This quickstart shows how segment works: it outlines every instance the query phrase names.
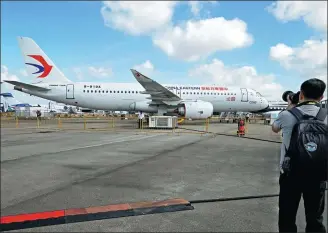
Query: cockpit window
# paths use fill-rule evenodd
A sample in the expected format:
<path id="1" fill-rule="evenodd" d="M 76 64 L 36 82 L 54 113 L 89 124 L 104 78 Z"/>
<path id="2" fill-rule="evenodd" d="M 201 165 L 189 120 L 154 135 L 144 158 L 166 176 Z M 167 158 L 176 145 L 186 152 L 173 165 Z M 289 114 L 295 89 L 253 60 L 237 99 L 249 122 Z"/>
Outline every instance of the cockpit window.
<path id="1" fill-rule="evenodd" d="M 258 92 L 256 92 L 256 95 L 260 97 L 262 97 L 262 95 Z"/>

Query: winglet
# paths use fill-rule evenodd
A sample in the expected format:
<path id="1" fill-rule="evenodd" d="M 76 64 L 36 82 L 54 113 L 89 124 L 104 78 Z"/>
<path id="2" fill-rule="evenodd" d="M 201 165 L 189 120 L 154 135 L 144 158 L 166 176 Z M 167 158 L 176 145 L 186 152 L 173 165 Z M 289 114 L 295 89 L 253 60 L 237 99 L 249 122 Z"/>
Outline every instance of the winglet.
<path id="1" fill-rule="evenodd" d="M 152 97 L 148 99 L 159 101 L 179 101 L 182 99 L 181 98 L 160 84 L 137 71 L 133 69 L 130 69 L 132 73 L 138 82 L 142 85 L 145 90 L 144 94 L 150 94 L 151 96 Z"/>
<path id="2" fill-rule="evenodd" d="M 131 71 L 134 76 L 137 80 L 137 81 L 141 82 L 139 81 L 146 82 L 153 82 L 153 80 L 149 78 L 137 71 L 133 69 L 131 69 Z"/>

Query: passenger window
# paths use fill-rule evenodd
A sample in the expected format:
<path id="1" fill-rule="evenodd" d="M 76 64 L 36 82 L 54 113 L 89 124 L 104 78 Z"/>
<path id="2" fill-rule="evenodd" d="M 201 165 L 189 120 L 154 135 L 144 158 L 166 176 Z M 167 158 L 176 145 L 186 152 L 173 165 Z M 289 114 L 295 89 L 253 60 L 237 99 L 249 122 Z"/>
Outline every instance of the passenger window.
<path id="1" fill-rule="evenodd" d="M 131 92 L 134 93 L 134 91 Z"/>
<path id="2" fill-rule="evenodd" d="M 124 92 L 127 93 L 127 91 Z"/>
<path id="3" fill-rule="evenodd" d="M 130 93 L 130 91 L 127 92 Z"/>
<path id="4" fill-rule="evenodd" d="M 91 90 L 91 93 L 93 93 L 93 90 Z"/>
<path id="5" fill-rule="evenodd" d="M 87 93 L 89 93 L 89 90 L 87 90 Z"/>
<path id="6" fill-rule="evenodd" d="M 82 91 L 85 92 L 85 90 Z"/>
<path id="7" fill-rule="evenodd" d="M 105 93 L 104 89 L 103 92 L 104 93 Z"/>

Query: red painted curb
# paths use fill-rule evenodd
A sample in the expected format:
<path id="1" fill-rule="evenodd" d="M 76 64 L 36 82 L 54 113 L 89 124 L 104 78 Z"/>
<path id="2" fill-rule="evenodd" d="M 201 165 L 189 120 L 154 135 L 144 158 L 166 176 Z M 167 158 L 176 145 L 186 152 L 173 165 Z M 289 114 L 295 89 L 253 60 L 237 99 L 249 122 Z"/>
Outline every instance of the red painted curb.
<path id="1" fill-rule="evenodd" d="M 16 222 L 21 222 L 37 220 L 55 218 L 64 217 L 65 215 L 65 211 L 63 210 L 59 210 L 55 211 L 41 212 L 36 213 L 32 213 L 16 215 L 8 216 L 1 217 L 0 223 L 2 224 L 6 224 Z"/>
<path id="2" fill-rule="evenodd" d="M 150 202 L 142 202 L 118 204 L 92 207 L 61 210 L 14 215 L 1 217 L 1 230 L 10 230 L 28 228 L 76 222 L 95 220 L 100 219 L 117 218 L 119 217 L 134 216 L 142 214 L 147 214 L 169 212 L 176 211 L 189 210 L 194 209 L 189 202 L 183 199 L 169 199 L 169 200 Z"/>

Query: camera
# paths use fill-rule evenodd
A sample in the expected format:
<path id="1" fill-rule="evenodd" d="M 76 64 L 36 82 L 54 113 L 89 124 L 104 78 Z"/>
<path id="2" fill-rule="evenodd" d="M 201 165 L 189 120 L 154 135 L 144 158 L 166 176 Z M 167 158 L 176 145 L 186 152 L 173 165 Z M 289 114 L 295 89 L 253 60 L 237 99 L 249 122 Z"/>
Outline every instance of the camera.
<path id="1" fill-rule="evenodd" d="M 299 97 L 300 91 L 296 92 L 298 93 L 294 93 L 291 91 L 287 91 L 283 93 L 282 98 L 285 102 L 288 102 L 287 98 L 288 99 L 290 100 L 292 104 L 298 104 L 299 100 Z"/>

